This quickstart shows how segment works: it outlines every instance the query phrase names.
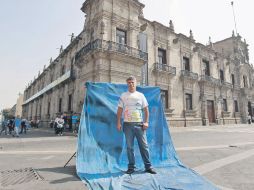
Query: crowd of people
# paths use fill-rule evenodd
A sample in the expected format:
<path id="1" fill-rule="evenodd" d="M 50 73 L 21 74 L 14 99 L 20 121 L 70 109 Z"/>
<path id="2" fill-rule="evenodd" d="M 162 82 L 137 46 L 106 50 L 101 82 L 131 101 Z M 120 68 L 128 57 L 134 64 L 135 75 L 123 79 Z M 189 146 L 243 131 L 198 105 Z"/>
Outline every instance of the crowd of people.
<path id="1" fill-rule="evenodd" d="M 1 136 L 3 132 L 6 135 L 12 135 L 14 137 L 19 137 L 19 135 L 24 133 L 25 134 L 27 133 L 27 129 L 31 127 L 31 120 L 30 122 L 24 118 L 20 118 L 18 115 L 17 117 L 4 120 L 3 120 L 1 124 L 2 128 L 0 132 L 0 134 Z"/>
<path id="2" fill-rule="evenodd" d="M 1 128 L 0 135 L 4 134 L 7 135 L 11 135 L 14 137 L 19 137 L 21 133 L 22 134 L 26 134 L 28 129 L 31 128 L 39 128 L 41 124 L 40 120 L 32 120 L 28 121 L 27 119 L 18 117 L 3 120 L 1 123 Z M 75 113 L 69 117 L 68 118 L 66 114 L 60 115 L 59 115 L 53 120 L 51 120 L 49 124 L 51 128 L 54 128 L 55 134 L 59 136 L 62 136 L 64 131 L 67 131 L 72 132 L 77 135 L 79 126 L 79 115 Z"/>
<path id="3" fill-rule="evenodd" d="M 69 130 L 67 131 L 72 132 L 76 134 L 78 133 L 79 123 L 79 115 L 75 113 L 73 115 L 68 118 L 65 114 L 61 115 L 59 115 L 54 119 L 56 120 L 51 120 L 50 125 L 51 128 L 54 128 L 55 132 L 56 135 L 61 136 L 62 136 L 64 131 Z"/>

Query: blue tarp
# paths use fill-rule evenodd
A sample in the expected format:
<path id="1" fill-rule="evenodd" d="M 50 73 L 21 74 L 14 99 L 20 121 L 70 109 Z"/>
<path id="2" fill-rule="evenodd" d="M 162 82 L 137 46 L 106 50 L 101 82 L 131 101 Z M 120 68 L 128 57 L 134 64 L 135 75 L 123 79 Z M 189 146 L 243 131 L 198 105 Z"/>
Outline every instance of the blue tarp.
<path id="1" fill-rule="evenodd" d="M 127 91 L 127 85 L 122 84 L 98 83 L 87 82 L 86 85 L 87 90 L 80 125 L 76 163 L 77 173 L 81 180 L 88 184 L 88 187 L 93 190 L 216 190 L 217 188 L 194 171 L 184 166 L 179 160 L 173 145 L 164 113 L 160 96 L 160 88 L 156 87 L 137 87 L 137 91 L 142 92 L 145 96 L 149 104 L 150 117 L 149 122 L 149 127 L 147 131 L 147 137 L 149 146 L 151 162 L 157 173 L 154 175 L 144 172 L 144 168 L 137 144 L 135 144 L 135 149 L 137 172 L 131 175 L 125 174 L 128 164 L 125 140 L 123 132 L 118 132 L 116 128 L 116 114 L 119 97 L 122 93 Z"/>

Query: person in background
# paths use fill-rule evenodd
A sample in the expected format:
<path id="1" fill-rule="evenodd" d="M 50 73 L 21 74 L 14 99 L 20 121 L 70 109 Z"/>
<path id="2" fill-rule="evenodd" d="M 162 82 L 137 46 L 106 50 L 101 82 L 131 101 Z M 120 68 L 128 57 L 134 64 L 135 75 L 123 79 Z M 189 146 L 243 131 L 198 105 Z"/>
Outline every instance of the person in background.
<path id="1" fill-rule="evenodd" d="M 64 120 L 62 115 L 61 118 L 58 119 L 56 123 L 57 123 L 58 133 L 58 135 L 62 136 L 63 135 L 64 125 Z"/>
<path id="2" fill-rule="evenodd" d="M 54 120 L 52 118 L 49 124 L 50 128 L 53 128 L 54 126 Z"/>
<path id="3" fill-rule="evenodd" d="M 149 116 L 148 103 L 144 95 L 136 90 L 136 78 L 132 76 L 126 79 L 128 87 L 128 91 L 122 94 L 119 100 L 117 114 L 117 130 L 120 131 L 122 130 L 121 120 L 122 112 L 124 116 L 123 131 L 125 135 L 127 150 L 127 154 L 129 163 L 128 166 L 127 174 L 132 174 L 135 170 L 135 165 L 134 144 L 134 138 L 136 137 L 139 147 L 140 152 L 145 166 L 145 170 L 147 173 L 156 174 L 156 172 L 152 167 L 149 157 L 149 152 L 146 134 L 146 131 L 149 126 Z M 143 117 L 143 111 L 144 113 L 144 120 Z"/>
<path id="4" fill-rule="evenodd" d="M 251 122 L 252 119 L 250 113 L 247 118 L 248 119 L 248 123 L 251 124 L 252 120 Z"/>
<path id="5" fill-rule="evenodd" d="M 26 123 L 26 130 L 28 130 L 32 127 L 31 126 L 30 122 L 26 119 L 25 121 L 26 121 L 25 125 Z"/>
<path id="6" fill-rule="evenodd" d="M 31 119 L 30 122 L 31 127 L 34 128 L 35 126 L 35 120 Z"/>
<path id="7" fill-rule="evenodd" d="M 75 113 L 73 114 L 71 119 L 72 119 L 73 133 L 77 134 L 78 133 L 79 123 L 78 124 L 79 116 Z"/>
<path id="8" fill-rule="evenodd" d="M 59 129 L 58 131 L 57 123 L 60 118 L 60 117 L 61 116 L 57 115 L 54 121 L 54 125 L 55 133 L 57 136 L 59 133 Z"/>
<path id="9" fill-rule="evenodd" d="M 24 129 L 24 133 L 25 135 L 26 133 L 26 119 L 23 118 L 21 121 L 21 129 L 20 134 L 22 134 Z"/>
<path id="10" fill-rule="evenodd" d="M 35 124 L 36 128 L 39 128 L 40 122 L 39 118 L 37 121 L 36 119 L 36 126 Z"/>
<path id="11" fill-rule="evenodd" d="M 21 120 L 19 114 L 14 120 L 13 126 L 15 131 L 15 133 L 16 135 L 13 134 L 13 137 L 16 137 L 14 136 L 19 137 L 19 130 L 21 126 Z"/>
<path id="12" fill-rule="evenodd" d="M 0 134 L 1 136 L 2 132 L 4 132 L 6 136 L 7 134 L 7 121 L 5 120 L 3 120 L 1 124 L 2 128 Z"/>
<path id="13" fill-rule="evenodd" d="M 65 131 L 67 127 L 69 127 L 68 124 L 68 119 L 66 114 L 64 113 L 61 117 L 64 121 L 64 129 Z M 70 129 L 71 128 L 69 128 L 69 129 Z"/>
<path id="14" fill-rule="evenodd" d="M 9 119 L 7 123 L 8 128 L 9 130 L 9 134 L 12 135 L 12 133 L 14 130 L 13 124 L 14 120 L 15 119 Z"/>

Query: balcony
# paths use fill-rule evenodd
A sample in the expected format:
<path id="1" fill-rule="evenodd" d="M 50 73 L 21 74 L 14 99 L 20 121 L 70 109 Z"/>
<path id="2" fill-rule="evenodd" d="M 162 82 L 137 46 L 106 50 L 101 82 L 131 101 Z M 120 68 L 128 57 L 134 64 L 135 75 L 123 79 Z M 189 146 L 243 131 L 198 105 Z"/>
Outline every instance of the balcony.
<path id="1" fill-rule="evenodd" d="M 227 111 L 222 111 L 221 113 L 223 118 L 231 117 L 230 116 L 231 112 Z"/>
<path id="2" fill-rule="evenodd" d="M 240 85 L 236 84 L 234 84 L 232 85 L 234 90 L 240 90 Z"/>
<path id="3" fill-rule="evenodd" d="M 95 50 L 103 52 L 113 52 L 122 54 L 136 58 L 146 61 L 148 60 L 148 54 L 140 50 L 129 46 L 124 44 L 120 44 L 112 41 L 107 41 L 99 39 L 89 43 L 85 46 L 78 52 L 76 54 L 75 59 L 77 60 L 81 57 L 89 53 L 90 52 Z"/>
<path id="4" fill-rule="evenodd" d="M 219 79 L 214 78 L 211 76 L 205 75 L 201 75 L 200 78 L 200 82 L 205 82 L 218 86 L 221 84 Z"/>
<path id="5" fill-rule="evenodd" d="M 181 76 L 185 78 L 187 78 L 193 80 L 198 80 L 198 74 L 196 73 L 191 72 L 187 70 L 181 70 Z"/>
<path id="6" fill-rule="evenodd" d="M 232 89 L 230 88 L 233 88 L 233 85 L 230 83 L 225 81 L 221 81 L 222 88 L 223 87 Z"/>
<path id="7" fill-rule="evenodd" d="M 168 65 L 166 64 L 154 63 L 154 71 L 159 72 L 164 72 L 175 76 L 176 74 L 176 68 Z"/>
<path id="8" fill-rule="evenodd" d="M 250 95 L 251 90 L 247 87 L 243 87 L 241 88 L 240 89 L 241 93 L 246 96 Z"/>

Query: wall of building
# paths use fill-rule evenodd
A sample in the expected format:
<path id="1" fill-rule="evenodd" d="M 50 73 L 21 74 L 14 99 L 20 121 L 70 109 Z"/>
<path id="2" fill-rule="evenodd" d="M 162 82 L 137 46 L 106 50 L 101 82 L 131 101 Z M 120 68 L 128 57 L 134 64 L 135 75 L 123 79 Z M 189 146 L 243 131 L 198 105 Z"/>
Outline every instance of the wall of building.
<path id="1" fill-rule="evenodd" d="M 57 58 L 51 62 L 49 66 L 30 84 L 24 93 L 25 101 L 23 115 L 29 119 L 40 119 L 46 122 L 53 118 L 58 114 L 65 113 L 70 115 L 74 112 L 80 113 L 84 102 L 85 86 L 85 81 L 124 83 L 126 78 L 130 75 L 135 75 L 141 84 L 147 76 L 148 85 L 159 86 L 166 95 L 165 111 L 171 126 L 207 125 L 212 123 L 227 124 L 246 122 L 246 118 L 249 113 L 248 104 L 254 105 L 253 86 L 253 69 L 247 61 L 248 52 L 241 53 L 239 49 L 248 51 L 246 42 L 242 42 L 240 37 L 233 36 L 216 43 L 211 42 L 207 46 L 196 42 L 191 31 L 188 36 L 175 32 L 172 21 L 169 26 L 165 26 L 155 21 L 151 22 L 144 17 L 143 12 L 144 5 L 136 0 L 120 0 L 116 1 L 108 0 L 86 0 L 81 9 L 86 15 L 84 29 L 70 44 L 66 49 L 62 50 Z M 141 45 L 139 34 L 147 36 L 147 53 L 138 49 Z M 117 43 L 117 30 L 125 31 L 126 37 L 126 44 Z M 33 95 L 44 90 L 48 85 L 58 84 L 32 100 Z M 165 50 L 165 63 L 160 63 L 159 50 Z M 186 70 L 184 66 L 184 57 L 189 59 L 190 69 Z M 243 75 L 247 77 L 249 87 L 243 87 Z M 192 108 L 188 108 L 187 96 L 191 95 Z M 205 71 L 205 62 L 209 63 L 210 76 Z M 235 85 L 232 84 L 231 74 L 235 74 Z M 147 65 L 147 75 L 140 71 Z M 235 110 L 234 100 L 238 103 L 238 111 Z M 69 95 L 72 97 L 71 108 L 69 106 Z M 225 110 L 223 104 L 226 99 L 227 110 Z M 62 98 L 61 110 L 59 110 L 59 102 Z M 224 80 L 219 76 L 223 70 Z M 68 72 L 70 73 L 67 78 L 61 81 Z"/>
<path id="2" fill-rule="evenodd" d="M 20 116 L 18 117 L 22 117 L 22 110 L 23 98 L 24 98 L 23 94 L 19 94 L 19 96 L 17 100 L 15 113 L 15 117 Z"/>

